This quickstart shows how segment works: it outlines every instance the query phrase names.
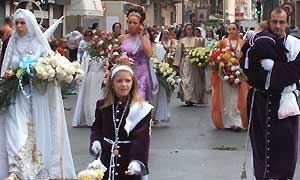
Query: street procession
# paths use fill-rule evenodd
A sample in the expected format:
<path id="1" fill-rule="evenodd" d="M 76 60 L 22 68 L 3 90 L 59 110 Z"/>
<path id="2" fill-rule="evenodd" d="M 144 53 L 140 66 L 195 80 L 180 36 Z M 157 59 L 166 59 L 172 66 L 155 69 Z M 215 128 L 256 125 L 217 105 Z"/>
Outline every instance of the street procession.
<path id="1" fill-rule="evenodd" d="M 300 0 L 85 0 L 0 0 L 0 180 L 203 180 L 300 180 L 300 165 L 298 159 L 299 144 L 298 140 L 300 91 Z"/>

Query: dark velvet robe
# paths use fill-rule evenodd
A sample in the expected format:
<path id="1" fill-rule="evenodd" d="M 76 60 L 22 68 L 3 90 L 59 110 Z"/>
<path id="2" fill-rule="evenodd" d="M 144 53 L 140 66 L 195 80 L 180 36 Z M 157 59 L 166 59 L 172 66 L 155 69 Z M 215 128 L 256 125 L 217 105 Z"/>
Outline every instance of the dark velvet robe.
<path id="1" fill-rule="evenodd" d="M 10 37 L 10 36 L 4 40 L 2 46 L 1 52 L 0 63 L 0 74 L 1 72 L 2 66 L 4 57 L 6 50 Z"/>
<path id="2" fill-rule="evenodd" d="M 138 160 L 142 162 L 145 166 L 147 173 L 148 171 L 148 161 L 150 138 L 150 130 L 151 112 L 146 115 L 136 126 L 130 133 L 128 137 L 128 135 L 124 128 L 125 124 L 125 120 L 129 112 L 129 107 L 125 114 L 119 130 L 119 141 L 131 141 L 131 144 L 119 144 L 120 148 L 120 153 L 121 157 L 118 159 L 119 167 L 117 167 L 117 171 L 118 175 L 115 176 L 115 180 L 140 180 L 141 176 L 131 176 L 124 174 L 127 170 L 129 163 L 133 160 Z M 104 139 L 104 137 L 108 138 L 114 141 L 115 139 L 115 134 L 113 122 L 112 111 L 112 106 L 101 108 L 105 101 L 101 100 L 97 102 L 96 114 L 96 119 L 91 129 L 91 135 L 90 139 L 91 144 L 96 140 L 101 141 L 102 150 L 101 161 L 108 169 L 105 173 L 103 180 L 108 180 L 110 158 L 111 156 L 111 144 L 107 143 Z M 125 107 L 125 103 L 119 105 L 119 113 L 117 113 L 116 119 L 120 119 L 123 111 Z M 114 103 L 117 104 L 117 102 Z"/>
<path id="3" fill-rule="evenodd" d="M 295 61 L 288 62 L 286 54 L 288 51 L 286 50 L 282 39 L 277 40 L 269 31 L 263 31 L 265 32 L 258 33 L 255 38 L 265 35 L 273 38 L 277 43 L 273 43 L 271 40 L 265 39 L 257 40 L 249 51 L 249 69 L 244 68 L 245 58 L 241 61 L 241 66 L 248 77 L 248 83 L 253 87 L 249 92 L 247 101 L 248 117 L 250 117 L 250 110 L 254 89 L 256 89 L 254 97 L 252 112 L 252 121 L 250 127 L 250 136 L 253 153 L 254 171 L 256 179 L 268 179 L 273 178 L 292 179 L 294 175 L 298 153 L 298 116 L 293 116 L 283 119 L 278 119 L 278 112 L 281 95 L 280 93 L 284 87 L 298 82 L 300 78 L 300 56 L 299 53 Z M 267 72 L 261 67 L 260 60 L 266 58 L 273 59 L 275 62 L 272 70 L 269 89 L 265 91 L 265 85 L 267 74 Z M 243 49 L 244 55 L 249 47 L 250 47 L 248 42 Z"/>

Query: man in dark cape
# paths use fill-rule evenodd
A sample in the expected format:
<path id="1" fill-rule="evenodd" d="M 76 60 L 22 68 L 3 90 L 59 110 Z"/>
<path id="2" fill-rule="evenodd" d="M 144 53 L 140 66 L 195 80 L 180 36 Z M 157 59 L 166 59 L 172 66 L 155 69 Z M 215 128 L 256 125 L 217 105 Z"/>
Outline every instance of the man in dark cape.
<path id="1" fill-rule="evenodd" d="M 281 37 L 279 31 L 286 22 L 287 18 L 286 12 L 281 9 L 276 9 L 272 11 L 270 19 L 270 30 L 266 30 L 256 34 L 252 39 L 246 43 L 242 50 L 245 56 L 241 62 L 241 66 L 248 78 L 248 84 L 253 87 L 249 92 L 247 101 L 248 111 L 248 115 L 250 123 L 250 138 L 253 151 L 254 173 L 257 180 L 277 179 L 282 180 L 292 179 L 294 175 L 298 154 L 298 116 L 292 116 L 282 119 L 278 119 L 278 112 L 283 89 L 298 82 L 300 78 L 300 41 L 290 36 L 285 35 L 284 30 Z"/>

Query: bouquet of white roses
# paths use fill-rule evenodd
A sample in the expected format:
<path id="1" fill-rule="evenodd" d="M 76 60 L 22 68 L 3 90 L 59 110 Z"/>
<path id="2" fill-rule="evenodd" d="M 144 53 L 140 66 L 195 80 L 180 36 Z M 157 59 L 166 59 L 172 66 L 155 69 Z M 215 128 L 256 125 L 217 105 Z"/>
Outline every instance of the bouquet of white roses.
<path id="1" fill-rule="evenodd" d="M 190 53 L 190 63 L 198 65 L 200 67 L 206 67 L 210 53 L 210 49 L 208 48 L 201 47 L 193 49 Z"/>
<path id="2" fill-rule="evenodd" d="M 0 78 L 0 111 L 4 111 L 14 102 L 16 97 L 19 92 L 23 93 L 28 99 L 31 95 L 32 90 L 31 88 L 35 86 L 38 90 L 38 86 L 44 82 L 53 82 L 57 81 L 59 83 L 69 83 L 73 80 L 73 76 L 77 76 L 78 79 L 84 74 L 78 62 L 71 63 L 68 59 L 56 52 L 50 51 L 46 55 L 41 57 L 37 59 L 33 57 L 30 53 L 22 58 L 17 69 L 9 69 L 5 72 L 5 76 Z M 29 85 L 30 89 L 27 93 L 23 85 Z"/>
<path id="3" fill-rule="evenodd" d="M 48 55 L 43 57 L 40 57 L 37 62 L 33 69 L 35 69 L 37 78 L 39 78 L 43 80 L 52 81 L 56 80 L 57 81 L 61 83 L 70 83 L 75 75 L 79 78 L 81 78 L 83 74 L 83 71 L 78 61 L 72 62 L 69 61 L 66 57 L 62 56 L 57 52 L 49 51 Z"/>

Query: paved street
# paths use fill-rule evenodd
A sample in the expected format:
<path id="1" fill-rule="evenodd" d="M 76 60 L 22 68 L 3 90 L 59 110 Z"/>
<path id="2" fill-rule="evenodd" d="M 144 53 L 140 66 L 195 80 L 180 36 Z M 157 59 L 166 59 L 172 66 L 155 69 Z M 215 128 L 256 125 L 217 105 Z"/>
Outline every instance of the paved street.
<path id="1" fill-rule="evenodd" d="M 150 151 L 150 180 L 240 180 L 242 163 L 244 155 L 244 145 L 246 132 L 238 133 L 222 130 L 215 130 L 210 117 L 210 107 L 186 107 L 176 98 L 174 93 L 171 103 L 171 108 L 172 118 L 170 127 L 166 128 L 152 128 L 152 137 Z M 90 131 L 86 128 L 71 128 L 71 121 L 76 101 L 76 96 L 69 96 L 64 100 L 66 108 L 72 108 L 71 111 L 66 111 L 66 114 L 69 127 L 69 133 L 74 161 L 77 172 L 86 168 L 87 164 L 92 160 L 88 153 L 89 135 Z M 249 151 L 247 164 L 248 168 L 247 174 L 248 176 L 247 180 L 254 180 L 251 168 L 251 151 Z M 298 163 L 295 180 L 300 178 L 300 161 Z M 232 147 L 237 150 L 215 150 L 213 149 L 223 147 Z"/>

